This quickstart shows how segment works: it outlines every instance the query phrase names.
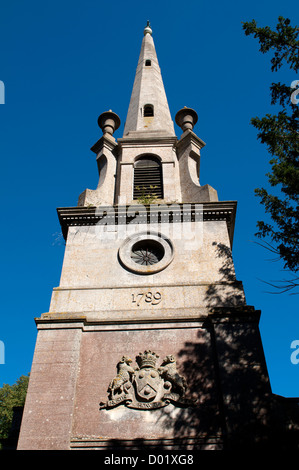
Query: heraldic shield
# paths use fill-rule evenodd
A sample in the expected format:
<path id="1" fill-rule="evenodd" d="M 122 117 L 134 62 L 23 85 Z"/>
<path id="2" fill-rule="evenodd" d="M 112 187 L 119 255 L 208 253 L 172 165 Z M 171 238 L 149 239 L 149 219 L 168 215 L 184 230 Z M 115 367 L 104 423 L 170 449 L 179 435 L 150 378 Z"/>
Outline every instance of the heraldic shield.
<path id="1" fill-rule="evenodd" d="M 111 382 L 108 388 L 109 398 L 107 402 L 100 402 L 100 409 L 110 409 L 120 405 L 124 405 L 130 408 L 141 409 L 152 409 L 164 407 L 171 403 L 177 406 L 194 406 L 196 402 L 186 399 L 185 395 L 186 389 L 186 381 L 184 377 L 179 374 L 176 368 L 176 361 L 173 355 L 166 356 L 159 367 L 156 367 L 156 363 L 159 356 L 154 352 L 147 350 L 136 356 L 136 362 L 138 367 L 132 368 L 132 360 L 124 355 L 117 365 L 117 375 Z"/>
<path id="2" fill-rule="evenodd" d="M 155 368 L 151 367 L 152 368 L 143 368 L 138 371 L 135 375 L 135 381 L 136 393 L 139 399 L 143 401 L 151 401 L 156 397 L 160 387 L 162 380 L 158 372 Z"/>

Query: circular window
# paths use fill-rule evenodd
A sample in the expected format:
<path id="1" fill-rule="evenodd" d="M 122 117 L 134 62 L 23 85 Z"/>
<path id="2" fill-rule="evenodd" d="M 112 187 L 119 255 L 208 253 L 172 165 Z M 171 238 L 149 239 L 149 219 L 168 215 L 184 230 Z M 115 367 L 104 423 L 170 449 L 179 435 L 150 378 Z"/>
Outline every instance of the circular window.
<path id="1" fill-rule="evenodd" d="M 131 253 L 131 259 L 136 263 L 140 265 L 153 265 L 159 262 L 163 258 L 165 251 L 162 245 L 154 240 L 142 240 L 137 242 L 132 246 Z"/>
<path id="2" fill-rule="evenodd" d="M 136 234 L 128 238 L 121 246 L 119 250 L 119 258 L 122 264 L 131 271 L 143 274 L 149 274 L 161 271 L 169 265 L 173 258 L 173 247 L 171 242 L 158 233 L 156 234 L 144 232 L 142 233 Z"/>

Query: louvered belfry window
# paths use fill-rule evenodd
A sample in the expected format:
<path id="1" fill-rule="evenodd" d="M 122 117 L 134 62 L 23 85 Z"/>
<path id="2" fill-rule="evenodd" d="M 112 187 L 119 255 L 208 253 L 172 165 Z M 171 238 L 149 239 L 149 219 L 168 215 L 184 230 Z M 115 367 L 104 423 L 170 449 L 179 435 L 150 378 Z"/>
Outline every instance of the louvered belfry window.
<path id="1" fill-rule="evenodd" d="M 137 199 L 144 196 L 155 196 L 160 199 L 163 199 L 162 167 L 161 163 L 158 159 L 150 155 L 148 155 L 141 158 L 135 162 L 134 169 L 134 191 L 133 198 Z"/>

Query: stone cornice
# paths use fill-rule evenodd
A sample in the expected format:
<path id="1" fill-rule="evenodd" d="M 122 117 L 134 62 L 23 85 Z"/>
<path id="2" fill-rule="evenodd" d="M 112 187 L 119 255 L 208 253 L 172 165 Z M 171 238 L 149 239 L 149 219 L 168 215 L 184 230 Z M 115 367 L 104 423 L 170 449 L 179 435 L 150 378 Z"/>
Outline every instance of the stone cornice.
<path id="1" fill-rule="evenodd" d="M 105 223 L 108 225 L 122 225 L 130 223 L 134 223 L 134 218 L 139 223 L 144 217 L 144 223 L 151 223 L 154 217 L 155 223 L 162 223 L 184 222 L 186 214 L 189 218 L 188 221 L 196 221 L 202 216 L 203 221 L 226 221 L 231 244 L 233 243 L 233 239 L 237 201 L 220 201 L 218 202 L 172 204 L 130 205 L 128 206 L 124 205 L 89 207 L 82 206 L 72 207 L 58 208 L 57 211 L 64 238 L 66 239 L 69 226 L 91 226 L 95 225 L 106 216 Z"/>
<path id="2" fill-rule="evenodd" d="M 146 132 L 137 131 L 131 132 L 128 135 L 118 139 L 118 143 L 122 148 L 127 146 L 132 147 L 136 146 L 139 147 L 140 145 L 145 146 L 161 146 L 165 145 L 169 146 L 170 145 L 175 146 L 177 142 L 177 137 L 165 134 L 163 131 L 159 132 L 158 131 L 152 132 L 148 131 Z"/>
<path id="3" fill-rule="evenodd" d="M 189 130 L 186 130 L 182 135 L 180 139 L 177 143 L 177 148 L 180 152 L 184 149 L 189 145 L 192 144 L 196 145 L 199 149 L 203 148 L 206 144 L 203 140 L 198 137 L 193 131 Z"/>
<path id="4" fill-rule="evenodd" d="M 104 134 L 91 148 L 91 152 L 92 151 L 97 154 L 99 153 L 101 149 L 105 146 L 111 151 L 113 151 L 117 146 L 118 145 L 116 141 L 113 137 L 108 134 Z"/>

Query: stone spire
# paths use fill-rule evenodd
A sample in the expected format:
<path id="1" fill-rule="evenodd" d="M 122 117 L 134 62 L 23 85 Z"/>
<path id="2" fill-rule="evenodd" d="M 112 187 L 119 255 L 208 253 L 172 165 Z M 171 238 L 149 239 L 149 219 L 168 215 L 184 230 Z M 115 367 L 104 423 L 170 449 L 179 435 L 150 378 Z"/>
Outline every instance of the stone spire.
<path id="1" fill-rule="evenodd" d="M 175 134 L 164 87 L 161 73 L 152 36 L 152 30 L 148 22 L 144 30 L 144 34 L 131 97 L 126 121 L 124 131 L 124 138 L 129 132 L 136 131 L 156 131 L 160 134 L 175 136 Z"/>

